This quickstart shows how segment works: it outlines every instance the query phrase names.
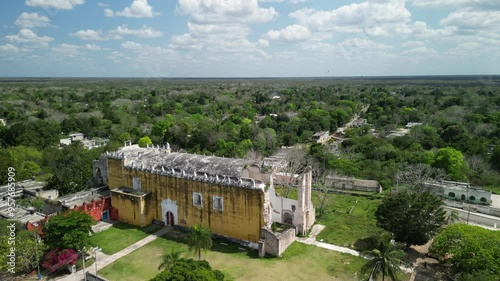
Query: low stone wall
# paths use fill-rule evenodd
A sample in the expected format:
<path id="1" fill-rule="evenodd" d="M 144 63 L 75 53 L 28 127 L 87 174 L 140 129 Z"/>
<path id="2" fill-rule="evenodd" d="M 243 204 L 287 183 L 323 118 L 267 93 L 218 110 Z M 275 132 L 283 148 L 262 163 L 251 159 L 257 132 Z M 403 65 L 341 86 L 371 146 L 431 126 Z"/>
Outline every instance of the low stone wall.
<path id="1" fill-rule="evenodd" d="M 470 207 L 471 212 L 475 212 L 489 215 L 493 216 L 500 217 L 500 209 L 491 207 L 490 206 L 478 205 L 471 204 Z M 462 209 L 466 211 L 468 211 L 468 207 L 464 206 L 464 203 L 461 201 L 448 200 L 444 200 L 445 205 L 449 207 L 457 208 Z"/>
<path id="2" fill-rule="evenodd" d="M 477 224 L 485 226 L 496 229 L 500 228 L 500 218 L 481 214 L 480 213 L 476 213 L 471 211 L 470 214 L 467 210 L 455 209 L 457 208 L 444 207 L 448 214 L 452 211 L 456 211 L 458 214 L 460 221 L 464 222 L 469 221 L 470 223 Z"/>
<path id="3" fill-rule="evenodd" d="M 265 254 L 268 254 L 274 256 L 281 256 L 284 251 L 295 241 L 296 236 L 295 232 L 296 232 L 295 228 L 291 227 L 283 232 L 278 234 L 273 233 L 273 232 L 266 228 L 262 228 L 261 233 L 261 242 L 259 242 L 259 255 L 262 256 Z"/>

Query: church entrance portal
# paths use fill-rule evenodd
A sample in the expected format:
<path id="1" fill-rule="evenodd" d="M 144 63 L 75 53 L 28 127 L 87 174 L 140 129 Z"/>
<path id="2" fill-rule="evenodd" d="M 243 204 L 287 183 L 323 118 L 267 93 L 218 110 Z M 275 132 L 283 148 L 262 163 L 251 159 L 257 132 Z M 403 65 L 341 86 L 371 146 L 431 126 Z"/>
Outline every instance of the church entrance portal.
<path id="1" fill-rule="evenodd" d="M 174 224 L 174 217 L 173 213 L 169 211 L 169 212 L 166 213 L 166 221 L 168 226 L 172 226 L 173 228 Z"/>

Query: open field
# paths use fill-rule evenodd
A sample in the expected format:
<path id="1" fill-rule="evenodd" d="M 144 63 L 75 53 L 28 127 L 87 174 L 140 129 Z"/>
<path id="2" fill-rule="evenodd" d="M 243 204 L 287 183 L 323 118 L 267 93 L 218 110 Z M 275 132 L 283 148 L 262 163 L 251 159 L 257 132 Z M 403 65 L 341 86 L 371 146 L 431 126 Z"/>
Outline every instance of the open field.
<path id="1" fill-rule="evenodd" d="M 96 246 L 100 247 L 105 254 L 110 255 L 115 253 L 121 250 L 146 237 L 150 234 L 158 231 L 160 227 L 151 225 L 143 228 L 141 228 L 123 223 L 117 223 L 108 229 L 98 233 L 92 235 L 91 240 L 92 244 Z"/>
<path id="2" fill-rule="evenodd" d="M 213 251 L 202 253 L 202 258 L 207 260 L 214 269 L 220 269 L 231 280 L 257 281 L 274 280 L 356 280 L 357 273 L 365 261 L 365 259 L 294 242 L 281 258 L 270 258 L 258 259 L 256 250 L 248 251 L 239 251 L 237 245 L 221 245 L 220 241 L 214 240 Z M 172 237 L 162 237 L 122 258 L 98 272 L 111 281 L 131 281 L 148 280 L 153 277 L 159 272 L 157 268 L 160 262 L 162 254 L 175 249 L 184 251 L 184 257 L 195 258 L 193 254 L 188 252 L 188 246 L 184 243 L 175 241 Z"/>

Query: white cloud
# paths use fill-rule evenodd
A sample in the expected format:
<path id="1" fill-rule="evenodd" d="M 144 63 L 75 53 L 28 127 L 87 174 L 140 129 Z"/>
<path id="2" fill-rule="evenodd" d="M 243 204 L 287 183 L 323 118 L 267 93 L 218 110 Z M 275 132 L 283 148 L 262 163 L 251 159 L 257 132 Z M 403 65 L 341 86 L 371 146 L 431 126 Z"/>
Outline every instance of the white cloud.
<path id="1" fill-rule="evenodd" d="M 30 13 L 24 12 L 19 16 L 18 16 L 14 24 L 22 28 L 32 28 L 43 27 L 47 27 L 51 26 L 49 17 L 44 16 L 40 15 L 37 13 Z"/>
<path id="2" fill-rule="evenodd" d="M 411 56 L 409 57 L 416 56 L 430 56 L 437 57 L 439 53 L 432 48 L 424 46 L 419 46 L 402 52 L 402 55 L 407 56 Z"/>
<path id="3" fill-rule="evenodd" d="M 99 2 L 97 5 L 100 7 L 106 8 L 112 6 L 110 5 L 105 3 Z"/>
<path id="4" fill-rule="evenodd" d="M 378 43 L 372 40 L 361 38 L 352 38 L 342 41 L 339 45 L 345 48 L 352 50 L 354 49 L 359 50 L 382 50 L 391 49 L 392 47 L 384 44 Z"/>
<path id="5" fill-rule="evenodd" d="M 20 51 L 17 47 L 11 44 L 3 44 L 5 45 L 0 45 L 0 51 L 3 52 L 16 52 L 16 53 Z"/>
<path id="6" fill-rule="evenodd" d="M 225 23 L 229 22 L 233 23 L 238 22 L 266 22 L 278 15 L 278 14 L 273 7 L 267 8 L 259 7 L 258 0 L 234 0 L 230 1 L 224 0 L 179 0 L 179 4 L 177 7 L 177 11 L 181 14 L 187 14 L 191 15 L 193 21 L 197 23 Z"/>
<path id="7" fill-rule="evenodd" d="M 67 56 L 72 57 L 78 54 L 79 54 L 78 47 L 79 46 L 68 44 L 63 43 L 56 46 L 54 46 L 51 48 L 53 52 L 58 54 L 59 55 Z"/>
<path id="8" fill-rule="evenodd" d="M 133 41 L 127 41 L 121 44 L 122 48 L 127 49 L 133 52 L 135 56 L 130 56 L 134 61 L 133 65 L 145 76 L 150 77 L 156 77 L 169 76 L 166 70 L 170 68 L 170 62 L 175 61 L 177 58 L 176 52 L 172 49 L 138 43 Z M 116 54 L 112 54 L 109 58 L 118 63 L 122 62 L 124 56 L 120 53 Z"/>
<path id="9" fill-rule="evenodd" d="M 34 44 L 39 47 L 44 47 L 48 46 L 48 43 L 53 41 L 55 39 L 54 38 L 46 36 L 39 36 L 31 30 L 29 29 L 22 29 L 15 35 L 8 35 L 4 37 L 8 40 L 8 41 L 22 43 L 29 43 Z"/>
<path id="10" fill-rule="evenodd" d="M 113 17 L 114 15 L 114 11 L 110 9 L 106 8 L 105 10 L 104 8 L 104 13 L 106 17 Z"/>
<path id="11" fill-rule="evenodd" d="M 92 51 L 99 51 L 103 49 L 99 46 L 94 44 L 84 44 L 86 45 L 82 45 L 81 48 Z"/>
<path id="12" fill-rule="evenodd" d="M 285 2 L 285 1 L 289 3 L 294 4 L 304 3 L 310 0 L 258 0 L 258 2 L 265 3 L 273 3 L 271 2 L 280 3 Z"/>
<path id="13" fill-rule="evenodd" d="M 251 41 L 247 38 L 250 32 L 249 24 L 266 22 L 278 15 L 274 8 L 261 8 L 257 0 L 179 0 L 177 7 L 177 13 L 190 16 L 187 26 L 189 31 L 187 33 L 172 36 L 168 47 L 172 50 L 179 50 L 178 58 L 182 57 L 192 63 L 199 63 L 203 61 L 217 62 L 256 60 L 265 59 L 271 56 L 259 48 L 269 46 L 269 42 L 266 38 L 256 41 Z"/>
<path id="14" fill-rule="evenodd" d="M 188 22 L 188 29 L 190 33 L 196 34 L 201 36 L 211 34 L 236 34 L 244 36 L 249 33 L 249 29 L 246 25 L 238 23 L 216 24 L 199 24 Z"/>
<path id="15" fill-rule="evenodd" d="M 410 26 L 409 27 L 413 35 L 418 38 L 432 38 L 441 39 L 446 37 L 450 37 L 451 35 L 455 35 L 457 31 L 457 27 L 450 26 L 438 29 L 434 29 L 429 27 L 426 22 L 420 21 L 416 21 Z"/>
<path id="16" fill-rule="evenodd" d="M 69 34 L 76 37 L 77 37 L 83 40 L 93 40 L 98 41 L 107 40 L 108 38 L 104 36 L 102 30 L 97 30 L 90 29 L 86 30 L 81 30 L 74 33 Z"/>
<path id="17" fill-rule="evenodd" d="M 500 2 L 495 0 L 409 0 L 412 4 L 418 7 L 451 7 L 453 8 L 460 7 L 488 9 L 493 9 L 497 10 L 500 9 Z"/>
<path id="18" fill-rule="evenodd" d="M 295 24 L 286 27 L 280 30 L 271 30 L 267 32 L 265 36 L 270 40 L 279 41 L 302 41 L 307 39 L 311 37 L 311 31 L 307 27 L 300 25 Z"/>
<path id="19" fill-rule="evenodd" d="M 401 47 L 406 48 L 413 48 L 423 46 L 426 44 L 422 41 L 410 40 L 411 41 L 406 41 L 401 44 Z"/>
<path id="20" fill-rule="evenodd" d="M 311 30 L 324 31 L 357 32 L 364 32 L 368 35 L 378 36 L 387 35 L 395 33 L 408 33 L 409 31 L 406 27 L 407 23 L 411 21 L 411 13 L 405 8 L 405 0 L 371 0 L 363 2 L 346 5 L 334 10 L 317 10 L 309 8 L 304 8 L 296 11 L 289 14 L 289 16 L 296 19 L 298 23 L 311 29 Z"/>
<path id="21" fill-rule="evenodd" d="M 78 5 L 81 5 L 85 3 L 85 0 L 26 0 L 26 5 L 28 6 L 45 8 L 49 8 L 61 10 L 69 10 Z"/>
<path id="22" fill-rule="evenodd" d="M 268 40 L 264 39 L 260 38 L 262 39 L 258 39 L 258 44 L 262 47 L 269 47 L 270 45 Z"/>
<path id="23" fill-rule="evenodd" d="M 458 27 L 462 29 L 471 29 L 496 30 L 500 30 L 500 11 L 478 10 L 465 9 L 461 9 L 451 13 L 445 18 L 441 20 L 441 24 L 447 26 L 453 26 Z"/>
<path id="24" fill-rule="evenodd" d="M 144 25 L 139 29 L 130 29 L 125 25 L 120 25 L 122 26 L 118 26 L 116 29 L 109 31 L 113 34 L 116 34 L 121 36 L 124 35 L 131 35 L 136 36 L 142 38 L 155 38 L 160 37 L 162 36 L 162 32 L 152 29 L 152 27 L 145 25 Z"/>
<path id="25" fill-rule="evenodd" d="M 55 53 L 65 56 L 72 57 L 76 55 L 81 54 L 81 51 L 86 51 L 84 50 L 93 51 L 101 51 L 102 49 L 100 46 L 93 44 L 78 45 L 62 43 L 52 47 L 51 50 Z"/>
<path id="26" fill-rule="evenodd" d="M 138 18 L 153 17 L 159 14 L 154 12 L 153 13 L 153 8 L 149 5 L 147 0 L 133 0 L 132 4 L 128 7 L 127 7 L 122 11 L 117 11 L 113 13 L 113 11 L 109 9 L 105 9 L 105 15 L 109 17 L 114 15 L 127 17 Z"/>

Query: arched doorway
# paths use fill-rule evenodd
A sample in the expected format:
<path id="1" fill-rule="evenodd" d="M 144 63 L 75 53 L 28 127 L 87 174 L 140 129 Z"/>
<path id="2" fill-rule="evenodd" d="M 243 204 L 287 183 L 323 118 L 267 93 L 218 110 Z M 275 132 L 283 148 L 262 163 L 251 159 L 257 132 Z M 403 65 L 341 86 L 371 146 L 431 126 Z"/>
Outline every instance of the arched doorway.
<path id="1" fill-rule="evenodd" d="M 293 225 L 293 214 L 292 214 L 289 212 L 284 212 L 283 215 L 283 223 L 290 225 Z"/>
<path id="2" fill-rule="evenodd" d="M 169 211 L 169 212 L 166 213 L 166 218 L 167 226 L 171 226 L 173 227 L 175 223 L 174 222 L 174 217 L 173 213 Z"/>
<path id="3" fill-rule="evenodd" d="M 96 168 L 94 174 L 94 178 L 96 181 L 97 185 L 101 185 L 105 183 L 104 182 L 102 176 L 101 170 L 100 168 Z"/>

